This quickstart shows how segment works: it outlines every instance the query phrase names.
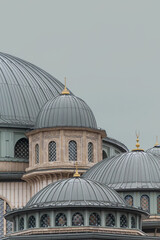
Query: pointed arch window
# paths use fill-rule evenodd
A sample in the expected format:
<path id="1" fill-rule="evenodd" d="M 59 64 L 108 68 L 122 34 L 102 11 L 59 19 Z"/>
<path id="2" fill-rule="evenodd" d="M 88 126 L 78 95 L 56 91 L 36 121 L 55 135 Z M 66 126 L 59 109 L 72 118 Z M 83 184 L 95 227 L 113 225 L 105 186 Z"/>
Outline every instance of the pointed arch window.
<path id="1" fill-rule="evenodd" d="M 157 198 L 157 213 L 160 214 L 160 194 Z"/>
<path id="2" fill-rule="evenodd" d="M 56 216 L 55 221 L 55 225 L 58 226 L 67 226 L 67 219 L 65 214 L 63 213 L 58 213 Z"/>
<path id="3" fill-rule="evenodd" d="M 19 220 L 19 230 L 24 230 L 24 218 L 22 216 Z"/>
<path id="4" fill-rule="evenodd" d="M 134 216 L 132 216 L 131 219 L 131 228 L 136 228 L 136 220 Z"/>
<path id="5" fill-rule="evenodd" d="M 19 139 L 15 145 L 14 150 L 14 156 L 15 158 L 28 159 L 29 157 L 29 144 L 28 139 L 24 138 L 20 138 L 22 139 Z"/>
<path id="6" fill-rule="evenodd" d="M 28 222 L 28 228 L 35 228 L 36 226 L 36 220 L 34 216 L 33 215 L 29 217 Z"/>
<path id="7" fill-rule="evenodd" d="M 94 160 L 93 148 L 93 144 L 94 143 L 90 142 L 88 144 L 88 162 L 93 162 Z"/>
<path id="8" fill-rule="evenodd" d="M 125 215 L 121 215 L 120 220 L 120 227 L 125 228 L 127 227 L 127 217 Z"/>
<path id="9" fill-rule="evenodd" d="M 126 195 L 124 199 L 125 199 L 126 204 L 129 206 L 133 206 L 133 197 L 130 195 Z"/>
<path id="10" fill-rule="evenodd" d="M 74 214 L 72 218 L 72 225 L 75 226 L 83 226 L 84 224 L 84 219 L 82 214 L 77 212 L 77 213 Z"/>
<path id="11" fill-rule="evenodd" d="M 150 203 L 149 196 L 147 195 L 142 195 L 141 198 L 140 203 L 141 201 L 141 207 L 144 211 L 148 211 L 149 213 L 150 209 Z"/>
<path id="12" fill-rule="evenodd" d="M 49 162 L 56 161 L 56 142 L 55 141 L 51 141 L 48 146 L 48 152 Z"/>
<path id="13" fill-rule="evenodd" d="M 92 226 L 100 226 L 101 222 L 101 220 L 99 214 L 95 213 L 91 213 L 93 214 L 90 214 L 89 221 L 89 225 Z"/>
<path id="14" fill-rule="evenodd" d="M 38 164 L 39 162 L 39 145 L 37 143 L 35 146 L 35 163 Z"/>
<path id="15" fill-rule="evenodd" d="M 40 223 L 40 227 L 49 227 L 50 225 L 50 218 L 48 214 L 44 214 L 41 216 Z"/>
<path id="16" fill-rule="evenodd" d="M 77 161 L 77 145 L 76 141 L 71 140 L 69 143 L 69 161 Z"/>
<path id="17" fill-rule="evenodd" d="M 115 218 L 113 214 L 108 214 L 106 217 L 106 226 L 114 227 L 115 225 Z"/>

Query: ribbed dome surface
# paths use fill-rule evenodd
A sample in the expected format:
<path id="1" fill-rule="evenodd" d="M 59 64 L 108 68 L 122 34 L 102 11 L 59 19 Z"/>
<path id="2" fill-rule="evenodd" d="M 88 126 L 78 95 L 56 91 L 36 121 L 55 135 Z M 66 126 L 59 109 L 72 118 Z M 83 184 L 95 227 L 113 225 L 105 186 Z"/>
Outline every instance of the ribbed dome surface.
<path id="1" fill-rule="evenodd" d="M 63 90 L 64 86 L 63 84 L 46 72 L 38 67 L 30 63 L 13 56 L 4 53 L 0 53 L 0 126 L 23 127 L 34 126 L 37 115 L 43 105 L 50 99 L 58 95 Z"/>
<path id="2" fill-rule="evenodd" d="M 157 156 L 153 156 L 155 155 L 141 151 L 135 151 L 118 155 L 109 159 L 105 159 L 95 165 L 86 172 L 83 177 L 91 179 L 107 185 L 112 188 L 117 190 L 132 189 L 155 189 L 160 188 L 160 161 Z"/>
<path id="3" fill-rule="evenodd" d="M 150 153 L 151 153 L 155 155 L 160 156 L 160 145 L 156 146 L 154 146 L 154 147 L 149 149 L 145 152 Z"/>
<path id="4" fill-rule="evenodd" d="M 125 206 L 125 204 L 124 200 L 120 197 L 118 193 L 103 185 L 99 183 L 95 182 L 91 180 L 79 178 L 70 178 L 72 179 L 67 179 L 58 181 L 54 183 L 52 183 L 41 190 L 34 196 L 31 199 L 27 204 L 25 208 L 29 208 L 37 206 L 41 207 L 42 206 L 46 206 L 50 205 L 55 206 L 112 206 Z"/>
<path id="5" fill-rule="evenodd" d="M 83 127 L 92 128 L 96 129 L 97 127 L 96 121 L 92 111 L 91 110 L 87 104 L 81 99 L 75 96 L 71 95 L 60 95 L 48 101 L 42 108 L 38 116 L 36 121 L 35 128 L 59 127 Z"/>

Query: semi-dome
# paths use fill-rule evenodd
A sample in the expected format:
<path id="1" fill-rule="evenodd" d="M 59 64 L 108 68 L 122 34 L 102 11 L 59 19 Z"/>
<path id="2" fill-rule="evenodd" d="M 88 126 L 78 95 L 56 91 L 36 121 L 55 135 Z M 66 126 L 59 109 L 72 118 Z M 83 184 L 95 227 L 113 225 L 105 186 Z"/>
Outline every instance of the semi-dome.
<path id="1" fill-rule="evenodd" d="M 81 127 L 97 129 L 97 125 L 96 120 L 92 111 L 88 105 L 81 99 L 71 94 L 62 94 L 48 101 L 42 108 L 38 116 L 36 121 L 35 128 L 39 128 L 58 127 Z"/>
<path id="2" fill-rule="evenodd" d="M 107 185 L 110 187 L 115 189 L 119 191 L 137 189 L 141 190 L 146 189 L 156 189 L 160 188 L 160 161 L 158 157 L 150 153 L 142 151 L 133 151 L 128 153 L 124 153 L 116 156 L 109 159 L 105 159 L 95 165 L 86 172 L 83 177 L 91 179 Z"/>
<path id="3" fill-rule="evenodd" d="M 28 62 L 13 56 L 4 53 L 0 53 L 0 126 L 23 127 L 27 128 L 33 126 L 34 126 L 37 115 L 43 105 L 50 99 L 58 95 L 63 90 L 64 86 L 61 82 L 43 70 L 36 66 Z"/>
<path id="4" fill-rule="evenodd" d="M 52 183 L 41 190 L 35 195 L 31 198 L 31 200 L 27 203 L 26 208 L 42 207 L 53 206 L 58 207 L 62 207 L 71 206 L 69 207 L 79 206 L 83 207 L 88 206 L 94 206 L 98 207 L 98 206 L 102 207 L 102 206 L 106 207 L 110 206 L 115 207 L 119 206 L 120 207 L 126 206 L 124 200 L 120 197 L 118 193 L 106 186 L 94 181 L 86 179 L 78 178 L 72 178 L 68 179 L 60 180 L 54 183 Z"/>

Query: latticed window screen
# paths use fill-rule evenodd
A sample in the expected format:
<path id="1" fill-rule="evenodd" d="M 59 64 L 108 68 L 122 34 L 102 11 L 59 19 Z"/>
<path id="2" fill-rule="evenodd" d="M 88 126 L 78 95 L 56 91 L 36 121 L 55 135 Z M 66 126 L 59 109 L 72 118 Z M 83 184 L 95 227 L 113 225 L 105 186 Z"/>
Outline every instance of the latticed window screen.
<path id="1" fill-rule="evenodd" d="M 65 214 L 61 213 L 60 213 L 56 215 L 55 221 L 55 225 L 58 226 L 67 226 L 67 219 Z"/>
<path id="2" fill-rule="evenodd" d="M 12 222 L 11 222 L 7 220 L 6 223 L 6 233 L 8 234 L 12 232 Z M 9 212 L 11 209 L 9 205 L 8 204 L 7 202 L 6 205 L 6 212 Z"/>
<path id="3" fill-rule="evenodd" d="M 39 145 L 37 143 L 35 146 L 35 163 L 38 164 L 39 162 Z"/>
<path id="4" fill-rule="evenodd" d="M 128 206 L 133 206 L 133 197 L 131 195 L 127 195 L 126 197 L 125 195 L 125 201 Z"/>
<path id="5" fill-rule="evenodd" d="M 77 143 L 75 141 L 71 140 L 69 143 L 69 161 L 77 161 Z"/>
<path id="6" fill-rule="evenodd" d="M 131 228 L 136 228 L 136 221 L 135 217 L 132 216 L 131 219 Z"/>
<path id="7" fill-rule="evenodd" d="M 94 226 L 99 226 L 101 224 L 101 220 L 99 214 L 95 213 L 92 213 L 89 218 L 89 225 Z"/>
<path id="8" fill-rule="evenodd" d="M 88 145 L 88 160 L 89 162 L 93 162 L 94 158 L 93 151 L 93 143 L 89 142 Z"/>
<path id="9" fill-rule="evenodd" d="M 18 140 L 15 146 L 14 150 L 14 154 L 15 158 L 17 158 L 28 159 L 29 157 L 29 144 L 28 139 L 24 138 L 20 138 L 22 139 Z"/>
<path id="10" fill-rule="evenodd" d="M 83 226 L 84 224 L 84 219 L 82 214 L 80 213 L 75 213 L 72 218 L 72 225 L 75 226 Z"/>
<path id="11" fill-rule="evenodd" d="M 160 194 L 157 198 L 157 213 L 160 214 Z"/>
<path id="12" fill-rule="evenodd" d="M 107 158 L 108 157 L 106 152 L 103 150 L 102 155 L 103 153 L 103 159 Z"/>
<path id="13" fill-rule="evenodd" d="M 34 216 L 30 216 L 28 220 L 28 228 L 35 228 L 36 226 L 36 220 Z"/>
<path id="14" fill-rule="evenodd" d="M 120 220 L 120 227 L 125 228 L 127 227 L 127 217 L 125 215 L 121 215 Z"/>
<path id="15" fill-rule="evenodd" d="M 149 212 L 150 208 L 149 203 L 149 197 L 146 195 L 142 195 L 141 198 L 141 208 L 144 210 Z"/>
<path id="16" fill-rule="evenodd" d="M 5 232 L 7 233 L 11 233 L 12 231 L 12 222 L 8 221 L 9 220 L 5 221 L 4 220 L 4 214 L 9 211 L 11 210 L 11 209 L 7 202 L 2 199 L 0 199 L 0 240 L 3 237 Z M 5 230 L 6 228 L 6 232 Z"/>
<path id="17" fill-rule="evenodd" d="M 24 230 L 24 218 L 22 216 L 19 220 L 19 228 L 20 230 Z"/>
<path id="18" fill-rule="evenodd" d="M 48 214 L 44 214 L 41 216 L 40 223 L 40 227 L 49 227 L 50 225 L 50 218 Z"/>
<path id="19" fill-rule="evenodd" d="M 16 219 L 14 219 L 14 230 L 16 233 L 17 228 Z"/>
<path id="20" fill-rule="evenodd" d="M 52 141 L 51 141 L 48 146 L 48 151 L 49 161 L 56 161 L 56 142 Z"/>
<path id="21" fill-rule="evenodd" d="M 106 226 L 110 226 L 111 227 L 115 226 L 115 218 L 113 214 L 108 214 L 106 217 Z"/>

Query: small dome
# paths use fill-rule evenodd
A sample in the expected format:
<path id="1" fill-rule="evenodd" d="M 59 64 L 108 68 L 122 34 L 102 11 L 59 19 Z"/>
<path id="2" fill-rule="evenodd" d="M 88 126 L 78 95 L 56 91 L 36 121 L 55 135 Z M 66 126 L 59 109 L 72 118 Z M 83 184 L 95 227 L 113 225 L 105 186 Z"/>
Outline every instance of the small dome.
<path id="1" fill-rule="evenodd" d="M 70 178 L 72 179 L 68 179 L 60 180 L 54 183 L 52 183 L 41 190 L 35 195 L 31 198 L 31 200 L 27 203 L 26 208 L 39 207 L 46 207 L 50 205 L 54 207 L 54 206 L 59 207 L 59 206 L 63 207 L 68 206 L 72 207 L 77 206 L 97 206 L 95 207 L 102 206 L 106 207 L 111 206 L 118 206 L 122 207 L 126 205 L 125 204 L 124 200 L 120 197 L 118 193 L 113 190 L 112 190 L 106 186 L 91 180 L 79 178 Z"/>
<path id="2" fill-rule="evenodd" d="M 66 95 L 67 94 L 62 94 L 48 101 L 41 109 L 36 121 L 35 128 L 40 129 L 38 128 L 59 127 L 83 127 L 96 129 L 97 127 L 96 121 L 92 111 L 91 110 L 87 104 L 81 99 L 75 96 L 70 94 Z"/>
<path id="3" fill-rule="evenodd" d="M 147 153 L 143 151 L 133 151 L 128 153 L 124 153 L 116 156 L 109 159 L 105 159 L 95 165 L 86 172 L 83 177 L 91 179 L 107 185 L 110 187 L 121 191 L 125 189 L 129 190 L 134 189 L 156 189 L 160 188 L 160 161 L 158 157 L 150 153 Z"/>
<path id="4" fill-rule="evenodd" d="M 160 156 L 160 145 L 157 145 L 151 148 L 146 151 L 147 153 L 151 153 L 157 156 Z"/>

